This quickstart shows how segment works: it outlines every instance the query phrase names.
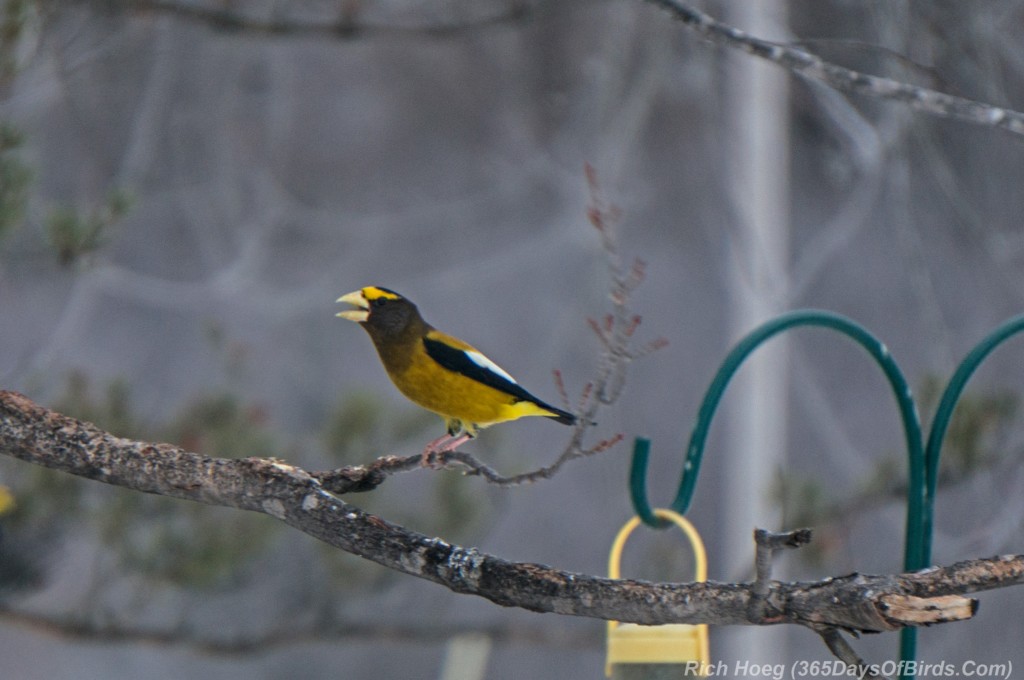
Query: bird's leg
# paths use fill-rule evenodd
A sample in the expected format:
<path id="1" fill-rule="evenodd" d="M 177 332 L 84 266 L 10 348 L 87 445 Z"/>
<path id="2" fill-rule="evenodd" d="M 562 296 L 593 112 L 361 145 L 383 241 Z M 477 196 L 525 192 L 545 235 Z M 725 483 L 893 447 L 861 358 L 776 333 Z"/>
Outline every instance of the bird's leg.
<path id="1" fill-rule="evenodd" d="M 440 453 L 449 452 L 453 451 L 466 442 L 474 437 L 466 432 L 453 438 L 441 447 L 437 452 Z"/>
<path id="2" fill-rule="evenodd" d="M 435 447 L 428 446 L 423 455 L 421 462 L 421 466 L 436 469 L 442 468 L 444 464 L 439 464 L 438 458 L 441 454 L 451 452 L 455 450 L 467 441 L 473 438 L 470 434 L 464 433 L 457 436 L 450 436 L 443 438 L 448 440 Z"/>
<path id="3" fill-rule="evenodd" d="M 453 434 L 446 432 L 445 434 L 427 444 L 422 453 L 420 463 L 421 467 L 425 467 L 433 468 L 435 460 L 436 454 L 445 450 L 444 446 L 454 438 Z"/>

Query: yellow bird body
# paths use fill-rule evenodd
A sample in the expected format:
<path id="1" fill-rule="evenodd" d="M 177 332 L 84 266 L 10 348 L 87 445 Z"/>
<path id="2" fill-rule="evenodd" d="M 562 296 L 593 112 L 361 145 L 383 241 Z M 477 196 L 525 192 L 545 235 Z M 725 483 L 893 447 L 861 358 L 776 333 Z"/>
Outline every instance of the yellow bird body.
<path id="1" fill-rule="evenodd" d="M 360 323 L 371 337 L 388 376 L 403 395 L 422 407 L 438 414 L 446 420 L 448 435 L 453 437 L 461 432 L 466 437 L 473 437 L 484 427 L 529 416 L 548 417 L 565 424 L 575 424 L 575 416 L 541 401 L 522 388 L 511 376 L 470 344 L 437 330 L 424 321 L 413 304 L 393 291 L 378 287 L 366 287 L 338 299 L 357 308 L 343 311 L 338 316 Z"/>
<path id="2" fill-rule="evenodd" d="M 437 371 L 427 360 L 415 361 L 388 360 L 381 356 L 392 382 L 406 397 L 426 409 L 437 413 L 448 420 L 452 419 L 460 421 L 464 427 L 469 423 L 481 428 L 500 422 L 511 421 L 526 416 L 553 416 L 554 412 L 531 401 L 525 401 L 503 391 L 474 380 L 467 380 L 463 374 L 453 371 Z M 478 352 L 471 346 L 434 329 L 428 333 L 428 338 L 432 337 L 469 352 Z M 413 352 L 426 354 L 422 343 L 415 343 Z"/>

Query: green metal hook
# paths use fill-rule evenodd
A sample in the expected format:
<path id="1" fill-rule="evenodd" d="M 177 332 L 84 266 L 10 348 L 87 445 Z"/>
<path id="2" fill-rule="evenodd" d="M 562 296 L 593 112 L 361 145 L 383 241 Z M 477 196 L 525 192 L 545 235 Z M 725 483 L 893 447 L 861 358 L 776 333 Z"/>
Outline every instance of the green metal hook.
<path id="1" fill-rule="evenodd" d="M 904 568 L 909 571 L 925 568 L 931 560 L 934 508 L 942 444 L 956 406 L 968 381 L 980 364 L 1001 344 L 1024 330 L 1024 315 L 1012 318 L 998 327 L 973 348 L 958 366 L 941 396 L 928 436 L 927 445 L 923 447 L 920 421 L 908 383 L 883 343 L 858 324 L 842 316 L 820 310 L 800 310 L 779 317 L 762 325 L 743 338 L 726 357 L 709 387 L 701 406 L 688 448 L 678 492 L 670 508 L 684 515 L 691 502 L 711 421 L 729 382 L 744 360 L 759 346 L 778 333 L 799 326 L 820 326 L 843 333 L 861 345 L 882 368 L 897 399 L 906 438 L 909 464 L 908 502 Z M 636 438 L 630 476 L 631 499 L 638 515 L 649 526 L 662 528 L 667 524 L 654 515 L 647 498 L 646 480 L 650 446 L 649 439 Z M 901 634 L 901 658 L 906 661 L 916 658 L 916 629 L 905 628 Z M 901 678 L 912 678 L 914 673 L 904 672 Z"/>
<path id="2" fill-rule="evenodd" d="M 899 408 L 906 441 L 909 469 L 904 564 L 905 570 L 915 570 L 925 567 L 930 549 L 930 536 L 931 508 L 927 482 L 931 475 L 926 474 L 926 462 L 920 420 L 909 384 L 884 344 L 867 330 L 848 318 L 826 311 L 812 309 L 795 311 L 778 317 L 761 325 L 742 339 L 726 357 L 705 394 L 688 447 L 679 488 L 670 508 L 680 514 L 685 514 L 692 500 L 709 429 L 717 407 L 732 377 L 750 354 L 770 338 L 791 328 L 803 326 L 823 327 L 842 333 L 862 346 L 882 369 L 892 389 Z M 650 443 L 648 439 L 636 438 L 630 474 L 630 489 L 632 502 L 637 513 L 647 525 L 662 529 L 665 523 L 655 517 L 647 497 L 646 482 Z M 901 656 L 905 659 L 916 658 L 916 630 L 907 628 L 901 632 Z"/>
<path id="3" fill-rule="evenodd" d="M 689 444 L 678 491 L 670 509 L 685 515 L 692 500 L 710 425 L 718 405 L 731 378 L 750 354 L 760 345 L 781 332 L 799 326 L 817 326 L 832 329 L 848 336 L 862 346 L 883 370 L 897 399 L 906 438 L 909 466 L 904 569 L 914 571 L 928 566 L 931 559 L 935 501 L 942 445 L 955 408 L 968 381 L 980 364 L 1001 344 L 1024 330 L 1024 315 L 1012 318 L 998 327 L 973 348 L 958 366 L 941 396 L 928 436 L 927 445 L 923 445 L 920 421 L 908 383 L 883 343 L 855 322 L 830 312 L 815 310 L 799 310 L 776 318 L 762 325 L 743 338 L 726 357 L 705 394 Z M 654 515 L 647 497 L 646 482 L 650 443 L 648 439 L 636 438 L 630 474 L 631 499 L 638 515 L 649 526 L 662 528 L 667 524 Z M 905 662 L 916 658 L 916 630 L 906 627 L 901 633 L 901 657 Z M 913 678 L 913 673 L 904 672 L 900 678 Z"/>
<path id="4" fill-rule="evenodd" d="M 953 412 L 967 382 L 977 368 L 997 346 L 1024 330 L 1024 314 L 1008 320 L 998 327 L 972 349 L 957 368 L 950 380 L 940 399 L 930 430 L 925 451 L 926 463 L 926 486 L 927 502 L 923 528 L 924 542 L 922 548 L 922 567 L 927 565 L 931 558 L 933 526 L 933 508 L 937 487 L 941 449 Z"/>
<path id="5" fill-rule="evenodd" d="M 908 570 L 924 568 L 930 564 L 934 529 L 934 507 L 936 495 L 942 445 L 956 406 L 968 381 L 980 364 L 1002 343 L 1024 330 L 1024 315 L 1010 319 L 999 326 L 973 348 L 958 366 L 942 394 L 932 422 L 925 449 L 926 489 L 920 533 L 920 555 L 916 565 L 905 565 Z M 901 658 L 905 661 L 916 659 L 916 631 L 908 628 L 901 632 Z M 906 672 L 900 676 L 905 680 L 914 676 Z"/>
<path id="6" fill-rule="evenodd" d="M 835 330 L 849 337 L 862 346 L 883 370 L 897 399 L 905 434 L 910 471 L 908 499 L 907 537 L 919 537 L 925 494 L 924 446 L 920 422 L 909 385 L 883 343 L 860 325 L 845 317 L 822 310 L 798 310 L 778 317 L 762 325 L 743 338 L 726 357 L 705 394 L 689 443 L 679 488 L 670 509 L 684 515 L 691 503 L 711 422 L 730 380 L 749 355 L 759 346 L 772 337 L 793 327 L 814 326 Z M 649 526 L 660 527 L 661 523 L 653 514 L 646 492 L 646 477 L 650 446 L 648 439 L 636 438 L 630 476 L 631 498 L 637 513 Z M 905 560 L 908 568 L 917 569 L 921 558 L 920 540 L 909 540 Z"/>

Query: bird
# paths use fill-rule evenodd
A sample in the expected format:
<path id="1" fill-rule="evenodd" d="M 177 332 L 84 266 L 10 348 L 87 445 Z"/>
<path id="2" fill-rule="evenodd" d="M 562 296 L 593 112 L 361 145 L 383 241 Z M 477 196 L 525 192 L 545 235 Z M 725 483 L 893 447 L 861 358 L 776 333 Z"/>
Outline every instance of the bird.
<path id="1" fill-rule="evenodd" d="M 424 320 L 415 304 L 392 290 L 378 286 L 367 286 L 338 298 L 336 302 L 348 304 L 355 308 L 336 313 L 338 317 L 359 323 L 370 336 L 388 376 L 402 394 L 416 404 L 441 416 L 445 420 L 446 432 L 426 446 L 421 457 L 421 465 L 428 467 L 438 454 L 453 451 L 489 426 L 530 416 L 546 417 L 566 425 L 575 425 L 577 416 L 544 402 L 520 386 L 511 375 L 470 344 L 436 329 Z"/>

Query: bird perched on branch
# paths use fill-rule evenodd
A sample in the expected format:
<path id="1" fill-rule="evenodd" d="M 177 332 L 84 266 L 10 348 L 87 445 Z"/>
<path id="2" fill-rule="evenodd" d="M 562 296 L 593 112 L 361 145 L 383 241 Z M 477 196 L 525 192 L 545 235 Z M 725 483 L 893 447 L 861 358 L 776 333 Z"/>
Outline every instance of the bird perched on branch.
<path id="1" fill-rule="evenodd" d="M 471 345 L 436 329 L 424 321 L 414 303 L 386 288 L 370 286 L 342 296 L 336 302 L 351 304 L 355 309 L 339 312 L 337 316 L 359 323 L 369 334 L 390 379 L 407 398 L 426 409 L 438 414 L 446 421 L 447 433 L 426 446 L 422 462 L 426 466 L 433 455 L 454 450 L 488 426 L 529 416 L 543 416 L 571 426 L 577 418 L 572 414 L 543 402 L 525 390 L 509 374 Z"/>

